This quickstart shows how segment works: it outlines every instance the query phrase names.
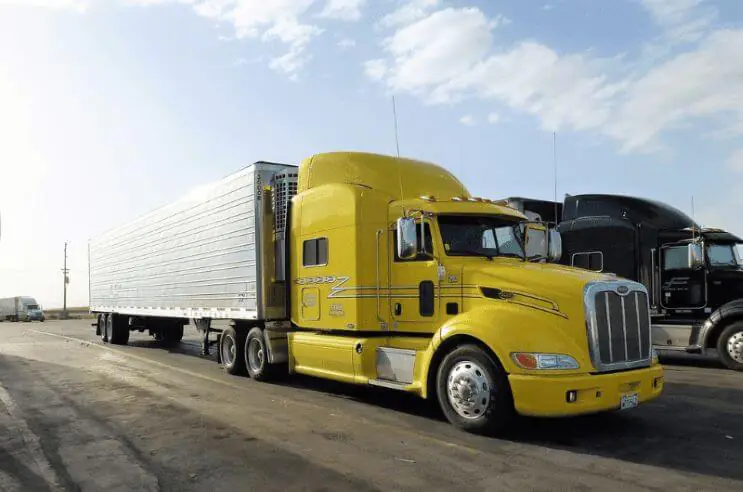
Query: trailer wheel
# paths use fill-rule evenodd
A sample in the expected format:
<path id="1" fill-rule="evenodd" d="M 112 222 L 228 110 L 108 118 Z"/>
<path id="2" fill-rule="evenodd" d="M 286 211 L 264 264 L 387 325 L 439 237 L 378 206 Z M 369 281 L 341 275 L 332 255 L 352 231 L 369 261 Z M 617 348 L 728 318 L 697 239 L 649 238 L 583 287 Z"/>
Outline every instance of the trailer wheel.
<path id="1" fill-rule="evenodd" d="M 114 314 L 110 314 L 109 317 L 111 319 L 110 324 L 110 329 L 108 334 L 110 343 L 118 345 L 125 345 L 128 343 L 129 335 L 129 326 L 125 323 L 128 319 L 126 317 Z"/>
<path id="2" fill-rule="evenodd" d="M 101 330 L 101 338 L 104 343 L 109 343 L 109 337 L 112 331 L 111 323 L 112 324 L 113 313 L 103 314 L 103 324 Z"/>
<path id="3" fill-rule="evenodd" d="M 165 330 L 165 340 L 167 344 L 173 345 L 177 344 L 181 342 L 184 334 L 184 326 L 179 322 L 175 322 Z"/>
<path id="4" fill-rule="evenodd" d="M 223 365 L 227 373 L 234 375 L 241 375 L 245 373 L 245 360 L 241 355 L 244 349 L 246 337 L 244 330 L 237 330 L 233 327 L 229 327 L 223 331 L 220 337 L 219 346 L 220 357 Z"/>
<path id="5" fill-rule="evenodd" d="M 457 347 L 445 356 L 437 370 L 437 394 L 440 406 L 447 419 L 454 425 L 468 432 L 480 434 L 492 434 L 503 430 L 511 421 L 515 413 L 513 407 L 512 398 L 506 374 L 498 362 L 494 360 L 478 346 L 469 344 Z"/>
<path id="6" fill-rule="evenodd" d="M 739 321 L 728 326 L 723 330 L 717 342 L 717 348 L 719 356 L 724 365 L 730 369 L 738 371 L 743 371 L 743 322 Z"/>
<path id="7" fill-rule="evenodd" d="M 258 327 L 254 327 L 248 332 L 244 355 L 245 363 L 249 376 L 257 381 L 266 381 L 274 378 L 277 374 L 279 367 L 268 362 L 268 351 L 265 342 L 264 333 L 262 329 Z"/>

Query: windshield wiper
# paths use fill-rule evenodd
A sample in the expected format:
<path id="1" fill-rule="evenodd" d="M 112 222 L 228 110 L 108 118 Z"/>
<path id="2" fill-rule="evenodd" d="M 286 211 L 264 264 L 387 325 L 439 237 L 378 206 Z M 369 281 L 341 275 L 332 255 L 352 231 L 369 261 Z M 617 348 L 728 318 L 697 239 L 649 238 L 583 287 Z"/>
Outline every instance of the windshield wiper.
<path id="1" fill-rule="evenodd" d="M 466 256 L 484 257 L 491 261 L 493 260 L 493 255 L 489 255 L 476 250 L 457 250 L 452 252 L 452 254 Z"/>
<path id="2" fill-rule="evenodd" d="M 535 256 L 530 256 L 528 259 L 529 262 L 536 262 L 542 260 L 546 260 L 547 258 L 546 256 L 542 255 L 533 255 Z"/>

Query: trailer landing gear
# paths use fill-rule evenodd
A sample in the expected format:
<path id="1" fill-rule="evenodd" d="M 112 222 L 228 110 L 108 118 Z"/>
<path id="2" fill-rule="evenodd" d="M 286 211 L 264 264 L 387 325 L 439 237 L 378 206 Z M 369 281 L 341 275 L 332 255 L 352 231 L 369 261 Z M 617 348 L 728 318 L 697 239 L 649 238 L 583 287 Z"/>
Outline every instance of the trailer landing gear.
<path id="1" fill-rule="evenodd" d="M 209 341 L 209 332 L 217 332 L 220 330 L 213 330 L 211 327 L 211 319 L 207 318 L 202 318 L 200 319 L 194 319 L 193 322 L 197 329 L 202 335 L 201 351 L 203 355 L 207 356 L 210 355 L 210 346 L 214 345 L 219 343 L 219 339 L 214 341 Z"/>

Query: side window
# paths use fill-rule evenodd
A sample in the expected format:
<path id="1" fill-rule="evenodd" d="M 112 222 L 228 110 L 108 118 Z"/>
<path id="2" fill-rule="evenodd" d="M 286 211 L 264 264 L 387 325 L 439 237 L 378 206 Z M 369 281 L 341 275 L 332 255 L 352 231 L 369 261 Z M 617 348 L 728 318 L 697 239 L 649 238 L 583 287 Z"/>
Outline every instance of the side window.
<path id="1" fill-rule="evenodd" d="M 521 246 L 515 236 L 513 228 L 509 227 L 500 227 L 495 229 L 495 234 L 498 248 L 501 253 L 521 255 Z"/>
<path id="2" fill-rule="evenodd" d="M 394 241 L 394 253 L 396 262 L 419 261 L 426 261 L 432 259 L 433 251 L 432 236 L 429 222 L 424 222 L 425 244 L 425 251 L 419 251 L 417 256 L 415 258 L 407 260 L 400 259 L 397 255 L 397 237 L 396 230 L 392 230 Z M 419 247 L 422 245 L 420 230 L 420 224 L 416 228 L 416 234 Z"/>
<path id="3" fill-rule="evenodd" d="M 587 252 L 576 253 L 572 255 L 572 266 L 598 272 L 603 271 L 603 253 L 599 251 Z"/>
<path id="4" fill-rule="evenodd" d="M 663 260 L 663 270 L 671 270 L 688 269 L 688 249 L 684 246 L 679 247 L 672 247 L 664 249 Z"/>
<path id="5" fill-rule="evenodd" d="M 328 261 L 328 243 L 327 238 L 316 238 L 318 239 L 306 240 L 303 244 L 303 266 L 314 266 L 327 265 Z"/>
<path id="6" fill-rule="evenodd" d="M 497 249 L 497 242 L 496 244 L 494 233 L 492 229 L 486 229 L 483 234 L 482 239 L 482 245 L 483 249 Z"/>

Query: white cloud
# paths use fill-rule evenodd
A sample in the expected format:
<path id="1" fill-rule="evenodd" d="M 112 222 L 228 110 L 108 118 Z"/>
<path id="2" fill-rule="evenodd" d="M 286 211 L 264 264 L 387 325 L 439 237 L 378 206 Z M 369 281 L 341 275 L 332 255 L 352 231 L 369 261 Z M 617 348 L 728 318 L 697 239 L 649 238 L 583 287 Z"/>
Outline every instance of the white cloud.
<path id="1" fill-rule="evenodd" d="M 91 5 L 91 0 L 0 0 L 0 6 L 5 6 L 38 7 L 60 9 L 70 9 L 80 11 L 84 11 Z"/>
<path id="2" fill-rule="evenodd" d="M 388 69 L 386 60 L 382 59 L 376 59 L 374 60 L 369 60 L 363 64 L 365 73 L 369 77 L 373 80 L 382 80 L 386 76 Z"/>
<path id="3" fill-rule="evenodd" d="M 543 4 L 542 10 L 547 11 L 553 10 L 554 6 L 550 4 L 545 4 L 544 6 Z"/>
<path id="4" fill-rule="evenodd" d="M 717 18 L 718 10 L 712 6 L 707 6 L 705 0 L 641 0 L 643 6 L 648 11 L 659 26 L 664 29 L 666 38 L 672 42 L 689 42 L 699 40 Z"/>
<path id="5" fill-rule="evenodd" d="M 468 114 L 463 116 L 459 119 L 460 123 L 466 126 L 474 126 L 476 125 L 476 121 L 474 117 L 472 115 Z"/>
<path id="6" fill-rule="evenodd" d="M 435 7 L 439 5 L 440 0 L 401 0 L 397 9 L 386 15 L 380 20 L 379 24 L 384 27 L 393 27 L 411 23 L 424 17 Z"/>
<path id="7" fill-rule="evenodd" d="M 728 136 L 743 135 L 743 64 L 736 63 L 743 48 L 743 30 L 720 30 L 708 35 L 686 51 L 663 55 L 650 66 L 620 58 L 600 58 L 590 52 L 560 54 L 546 45 L 533 41 L 521 41 L 506 49 L 497 49 L 493 43 L 492 30 L 505 24 L 500 17 L 489 19 L 477 8 L 455 9 L 449 8 L 434 12 L 412 23 L 400 27 L 381 44 L 387 56 L 367 63 L 366 71 L 370 78 L 380 81 L 394 92 L 410 92 L 430 103 L 451 104 L 466 98 L 493 100 L 537 117 L 545 130 L 555 131 L 564 129 L 602 134 L 619 142 L 623 151 L 653 151 L 662 147 L 662 133 L 684 127 L 695 120 L 711 118 L 724 123 Z M 657 2 L 658 16 L 677 26 L 674 10 L 662 10 Z"/>
<path id="8" fill-rule="evenodd" d="M 488 122 L 492 124 L 494 124 L 498 123 L 501 119 L 500 115 L 498 113 L 492 112 L 488 115 Z"/>
<path id="9" fill-rule="evenodd" d="M 253 38 L 266 42 L 278 40 L 289 48 L 283 55 L 270 59 L 269 66 L 274 70 L 289 75 L 293 74 L 307 64 L 312 57 L 306 52 L 308 46 L 313 39 L 323 33 L 324 29 L 314 24 L 303 21 L 311 7 L 315 6 L 321 0 L 125 0 L 131 3 L 146 5 L 166 3 L 183 3 L 193 5 L 194 12 L 203 17 L 232 25 L 237 39 Z M 361 15 L 361 8 L 367 0 L 326 0 L 323 9 L 318 17 L 340 20 L 358 20 Z"/>
<path id="10" fill-rule="evenodd" d="M 347 38 L 339 41 L 337 44 L 338 47 L 345 50 L 353 48 L 357 45 L 356 44 L 355 40 Z"/>
<path id="11" fill-rule="evenodd" d="M 727 162 L 727 167 L 731 170 L 739 173 L 743 173 L 743 148 L 732 153 Z"/>
<path id="12" fill-rule="evenodd" d="M 361 11 L 367 0 L 327 0 L 324 8 L 320 14 L 320 17 L 349 21 L 358 21 L 362 16 Z"/>
<path id="13" fill-rule="evenodd" d="M 607 131 L 609 135 L 623 142 L 625 150 L 636 150 L 653 145 L 662 131 L 681 127 L 692 119 L 718 117 L 743 130 L 743 64 L 734 62 L 739 59 L 743 41 L 743 30 L 721 30 L 712 34 L 694 50 L 680 54 L 666 62 L 650 70 L 643 76 L 633 82 Z"/>
<path id="14" fill-rule="evenodd" d="M 386 51 L 392 55 L 395 64 L 388 74 L 387 83 L 393 90 L 421 93 L 452 80 L 461 74 L 470 71 L 473 67 L 489 50 L 492 43 L 491 26 L 488 20 L 480 10 L 475 8 L 455 9 L 450 8 L 438 11 L 414 23 L 401 28 L 385 41 Z"/>

